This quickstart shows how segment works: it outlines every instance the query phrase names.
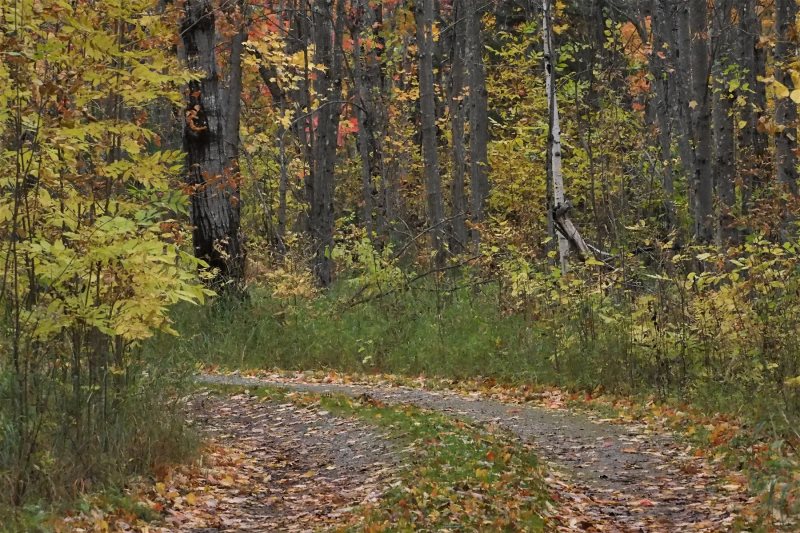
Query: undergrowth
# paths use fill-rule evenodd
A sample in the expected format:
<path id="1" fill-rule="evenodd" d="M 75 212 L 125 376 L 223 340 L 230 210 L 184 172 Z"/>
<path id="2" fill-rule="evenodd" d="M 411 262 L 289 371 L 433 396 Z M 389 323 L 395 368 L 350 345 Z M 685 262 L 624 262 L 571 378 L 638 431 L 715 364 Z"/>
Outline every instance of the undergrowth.
<path id="1" fill-rule="evenodd" d="M 769 385 L 742 378 L 733 367 L 721 374 L 709 374 L 701 355 L 685 360 L 680 369 L 682 379 L 664 379 L 662 372 L 665 362 L 646 347 L 634 346 L 629 331 L 620 322 L 607 323 L 591 313 L 590 305 L 571 316 L 536 318 L 524 312 L 509 312 L 501 305 L 495 284 L 438 294 L 432 287 L 399 292 L 350 306 L 346 287 L 341 285 L 316 298 L 287 300 L 273 297 L 265 287 L 254 287 L 247 302 L 225 302 L 209 307 L 181 306 L 173 315 L 181 337 L 160 335 L 145 347 L 153 353 L 183 361 L 234 369 L 330 370 L 363 373 L 389 373 L 463 379 L 479 376 L 512 384 L 529 383 L 555 385 L 572 390 L 602 391 L 628 395 L 655 395 L 661 400 L 690 404 L 705 413 L 723 412 L 750 420 L 754 428 L 777 435 L 791 435 L 792 424 L 799 414 L 787 409 L 784 396 Z M 587 334 L 587 322 L 591 322 L 591 332 Z"/>
<path id="2" fill-rule="evenodd" d="M 126 490 L 132 480 L 195 457 L 199 449 L 200 437 L 186 425 L 180 398 L 187 389 L 186 368 L 167 357 L 156 359 L 146 358 L 140 366 L 131 367 L 124 387 L 117 396 L 113 415 L 78 447 L 70 440 L 71 422 L 57 411 L 58 395 L 42 397 L 49 404 L 40 406 L 38 421 L 37 447 L 32 452 L 33 474 L 25 477 L 25 500 L 16 504 L 10 501 L 11 489 L 9 485 L 16 480 L 15 467 L 23 450 L 11 431 L 5 431 L 0 438 L 0 512 L 0 532 L 17 532 L 51 531 L 53 521 L 83 510 L 101 508 L 130 509 L 131 514 L 139 515 L 147 511 L 128 501 Z M 8 412 L 0 400 L 0 424 L 8 428 Z M 7 391 L 0 387 L 1 401 Z"/>

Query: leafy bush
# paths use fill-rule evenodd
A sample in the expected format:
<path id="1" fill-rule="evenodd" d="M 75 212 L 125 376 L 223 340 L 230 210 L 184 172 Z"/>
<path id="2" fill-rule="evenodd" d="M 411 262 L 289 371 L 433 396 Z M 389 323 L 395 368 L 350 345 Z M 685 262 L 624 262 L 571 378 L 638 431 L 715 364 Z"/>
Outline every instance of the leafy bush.
<path id="1" fill-rule="evenodd" d="M 181 152 L 160 149 L 161 138 L 147 127 L 148 111 L 154 106 L 181 102 L 177 88 L 193 76 L 179 68 L 154 36 L 168 34 L 169 18 L 158 14 L 153 0 L 135 0 L 128 2 L 18 2 L 3 5 L 0 15 L 0 88 L 0 264 L 4 265 L 0 293 L 3 323 L 0 341 L 0 504 L 21 505 L 41 497 L 69 496 L 86 488 L 120 481 L 122 474 L 142 471 L 152 463 L 173 457 L 183 432 L 167 382 L 137 354 L 136 345 L 156 331 L 171 331 L 168 307 L 179 301 L 201 303 L 208 293 L 196 279 L 197 261 L 183 250 L 184 228 L 172 218 L 186 213 L 186 196 L 174 187 L 183 164 Z"/>

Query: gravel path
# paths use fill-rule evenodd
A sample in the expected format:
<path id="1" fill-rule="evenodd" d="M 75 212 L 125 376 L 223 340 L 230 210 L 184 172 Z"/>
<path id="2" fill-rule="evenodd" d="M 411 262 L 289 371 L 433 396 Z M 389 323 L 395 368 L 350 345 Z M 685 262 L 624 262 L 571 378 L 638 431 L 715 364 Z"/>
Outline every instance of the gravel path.
<path id="1" fill-rule="evenodd" d="M 281 404 L 244 394 L 227 397 L 201 393 L 192 397 L 189 408 L 193 423 L 208 434 L 213 445 L 207 472 L 194 481 L 194 494 L 202 495 L 203 500 L 197 502 L 191 512 L 170 509 L 171 532 L 212 533 L 249 531 L 258 532 L 306 532 L 317 531 L 357 519 L 350 513 L 356 506 L 378 501 L 389 482 L 400 454 L 390 439 L 372 426 L 354 419 L 337 417 L 325 412 L 288 403 Z"/>
<path id="2" fill-rule="evenodd" d="M 389 404 L 411 404 L 509 431 L 536 446 L 542 457 L 562 473 L 553 475 L 550 480 L 572 520 L 567 530 L 611 531 L 725 531 L 731 528 L 737 510 L 746 499 L 743 493 L 730 494 L 715 488 L 715 475 L 702 460 L 694 457 L 670 436 L 650 433 L 645 426 L 609 424 L 593 420 L 586 415 L 566 410 L 512 404 L 446 391 L 431 391 L 407 387 L 305 383 L 294 380 L 263 380 L 238 376 L 203 375 L 197 378 L 200 383 L 251 387 L 268 386 L 321 394 L 366 395 Z"/>

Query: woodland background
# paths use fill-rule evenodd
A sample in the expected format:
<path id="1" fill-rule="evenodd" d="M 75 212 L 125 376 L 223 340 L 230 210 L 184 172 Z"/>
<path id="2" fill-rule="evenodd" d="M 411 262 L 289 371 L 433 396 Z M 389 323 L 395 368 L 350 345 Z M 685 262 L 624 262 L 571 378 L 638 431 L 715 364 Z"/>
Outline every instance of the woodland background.
<path id="1" fill-rule="evenodd" d="M 198 363 L 229 368 L 329 369 L 555 384 L 590 394 L 612 393 L 665 402 L 745 421 L 747 446 L 771 450 L 774 469 L 756 485 L 786 502 L 797 483 L 793 455 L 800 413 L 800 241 L 798 237 L 798 116 L 800 77 L 796 0 L 415 0 L 110 0 L 0 0 L 0 245 L 2 321 L 0 372 L 0 502 L 9 509 L 72 498 L 191 455 L 197 437 L 183 425 L 180 400 Z"/>

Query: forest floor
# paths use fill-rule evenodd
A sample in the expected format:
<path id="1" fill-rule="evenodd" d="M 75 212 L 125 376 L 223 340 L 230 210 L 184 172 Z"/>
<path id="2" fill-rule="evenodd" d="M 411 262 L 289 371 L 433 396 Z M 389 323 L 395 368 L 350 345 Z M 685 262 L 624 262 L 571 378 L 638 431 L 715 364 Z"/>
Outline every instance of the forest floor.
<path id="1" fill-rule="evenodd" d="M 377 502 L 397 461 L 397 453 L 387 436 L 374 428 L 350 418 L 332 416 L 329 412 L 287 402 L 274 402 L 248 394 L 219 395 L 206 392 L 192 397 L 191 412 L 194 423 L 205 430 L 216 447 L 212 453 L 210 468 L 198 470 L 203 474 L 192 476 L 189 484 L 177 483 L 178 487 L 195 495 L 194 506 L 182 509 L 169 499 L 164 502 L 168 521 L 174 530 L 195 532 L 242 531 L 312 531 L 327 525 L 338 524 L 357 506 Z"/>
<path id="2" fill-rule="evenodd" d="M 724 531 L 733 529 L 739 513 L 753 503 L 741 479 L 711 464 L 680 439 L 642 424 L 621 424 L 567 408 L 542 396 L 535 397 L 536 402 L 523 405 L 498 401 L 475 393 L 467 394 L 456 391 L 422 389 L 385 383 L 330 383 L 308 382 L 306 376 L 288 377 L 275 374 L 262 379 L 235 375 L 205 375 L 198 378 L 203 384 L 246 387 L 274 387 L 314 394 L 367 398 L 390 405 L 408 404 L 479 424 L 488 432 L 507 431 L 533 446 L 550 467 L 546 481 L 558 507 L 556 524 L 563 530 L 616 531 Z M 374 453 L 381 440 L 366 437 L 353 440 L 355 445 L 337 449 L 338 442 L 349 437 L 354 422 L 319 420 L 320 412 L 316 410 L 317 423 L 325 427 L 343 427 L 339 441 L 328 441 L 333 458 L 341 450 L 356 454 L 360 465 L 373 476 L 371 482 L 381 484 L 380 476 L 388 470 Z M 233 432 L 238 440 L 260 438 L 274 414 L 265 414 L 262 420 L 249 420 Z M 224 429 L 232 422 L 226 415 L 215 409 L 213 428 L 222 420 Z M 316 513 L 330 515 L 324 489 Z M 280 425 L 269 441 L 280 447 L 285 439 L 279 432 L 284 425 Z M 349 487 L 358 485 L 358 477 L 344 479 L 343 492 L 349 494 Z M 288 454 L 305 455 L 289 441 Z M 295 417 L 293 424 L 303 424 L 303 419 L 290 412 L 285 417 Z M 353 493 L 352 502 L 365 495 Z M 385 460 L 391 454 L 377 454 Z M 257 434 L 250 433 L 249 428 L 256 428 Z M 232 414 L 239 410 L 226 407 Z"/>
<path id="3" fill-rule="evenodd" d="M 65 530 L 217 533 L 239 531 L 409 531 L 414 530 L 648 532 L 697 531 L 793 531 L 792 522 L 749 529 L 758 513 L 758 499 L 748 493 L 746 478 L 661 426 L 571 405 L 555 390 L 531 391 L 520 396 L 497 394 L 472 387 L 441 387 L 430 382 L 374 377 L 256 372 L 252 375 L 209 373 L 196 377 L 198 388 L 186 401 L 192 423 L 208 437 L 201 462 L 166 470 L 158 479 L 138 487 L 134 498 L 160 517 L 154 520 L 116 513 L 95 512 L 68 519 Z"/>

